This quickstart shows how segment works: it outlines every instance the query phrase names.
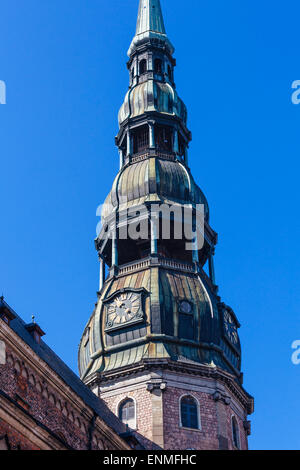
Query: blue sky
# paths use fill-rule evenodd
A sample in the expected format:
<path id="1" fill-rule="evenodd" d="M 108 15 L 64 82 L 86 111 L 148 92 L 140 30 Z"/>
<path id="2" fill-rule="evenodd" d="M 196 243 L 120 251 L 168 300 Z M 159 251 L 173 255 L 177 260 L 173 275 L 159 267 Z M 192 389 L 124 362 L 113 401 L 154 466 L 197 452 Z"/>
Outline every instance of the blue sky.
<path id="1" fill-rule="evenodd" d="M 198 1 L 162 0 L 167 32 L 175 46 L 177 90 L 188 106 L 189 122 L 193 135 L 189 158 L 194 176 L 208 198 L 211 212 L 211 225 L 220 234 L 216 254 L 216 276 L 223 300 L 233 307 L 242 325 L 243 365 L 246 389 L 255 396 L 256 411 L 252 418 L 253 434 L 249 441 L 251 449 L 300 449 L 298 424 L 300 419 L 299 403 L 300 367 L 291 364 L 292 342 L 300 338 L 299 260 L 300 256 L 299 197 L 299 146 L 300 107 L 291 103 L 292 82 L 300 79 L 299 44 L 299 1 L 233 0 Z M 0 77 L 7 85 L 7 105 L 0 105 L 0 217 L 0 287 L 8 303 L 29 323 L 32 313 L 48 335 L 44 339 L 73 369 L 77 371 L 77 348 L 83 328 L 93 310 L 98 284 L 98 264 L 93 242 L 96 231 L 96 207 L 105 199 L 118 168 L 118 154 L 113 142 L 117 131 L 117 114 L 128 85 L 126 53 L 135 29 L 138 0 L 7 0 L 1 3 L 0 20 Z"/>

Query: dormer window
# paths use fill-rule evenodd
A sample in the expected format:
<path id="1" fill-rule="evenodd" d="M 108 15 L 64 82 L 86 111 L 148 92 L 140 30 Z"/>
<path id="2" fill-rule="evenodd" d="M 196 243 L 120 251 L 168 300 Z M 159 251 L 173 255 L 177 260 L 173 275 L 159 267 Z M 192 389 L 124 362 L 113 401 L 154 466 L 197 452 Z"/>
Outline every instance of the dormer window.
<path id="1" fill-rule="evenodd" d="M 34 323 L 33 323 L 26 325 L 26 327 L 25 327 L 27 330 L 32 336 L 37 344 L 40 344 L 41 340 L 41 339 L 45 334 L 38 324 Z"/>
<path id="2" fill-rule="evenodd" d="M 2 296 L 0 299 L 0 319 L 2 319 L 5 323 L 9 325 L 11 321 L 15 318 L 15 315 L 6 305 Z"/>
<path id="3" fill-rule="evenodd" d="M 147 63 L 146 59 L 145 59 L 141 60 L 141 61 L 139 65 L 139 71 L 140 75 L 142 75 L 147 72 Z"/>

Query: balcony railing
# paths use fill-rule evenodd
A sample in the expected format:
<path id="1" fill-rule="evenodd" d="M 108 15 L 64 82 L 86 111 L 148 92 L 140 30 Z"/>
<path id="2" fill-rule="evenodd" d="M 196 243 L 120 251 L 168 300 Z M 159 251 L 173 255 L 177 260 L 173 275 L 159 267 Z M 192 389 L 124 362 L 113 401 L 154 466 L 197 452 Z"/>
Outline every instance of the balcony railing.
<path id="1" fill-rule="evenodd" d="M 144 259 L 138 262 L 136 262 L 125 265 L 119 267 L 119 275 L 126 275 L 126 274 L 146 269 L 151 266 L 157 266 L 169 269 L 174 269 L 180 271 L 187 272 L 191 272 L 189 273 L 195 272 L 194 264 L 190 263 L 180 262 L 182 261 L 173 260 L 165 258 L 154 258 L 150 258 Z"/>

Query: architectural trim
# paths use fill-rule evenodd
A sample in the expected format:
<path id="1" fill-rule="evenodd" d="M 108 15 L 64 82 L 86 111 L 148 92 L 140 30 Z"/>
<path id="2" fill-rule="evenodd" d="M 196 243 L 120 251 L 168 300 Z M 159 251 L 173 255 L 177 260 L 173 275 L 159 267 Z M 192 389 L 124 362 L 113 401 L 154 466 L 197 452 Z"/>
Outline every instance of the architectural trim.
<path id="1" fill-rule="evenodd" d="M 86 425 L 88 428 L 94 415 L 94 411 L 88 408 L 85 402 L 63 381 L 59 375 L 55 372 L 11 329 L 5 322 L 0 320 L 0 337 L 6 344 L 27 367 L 35 372 L 39 376 L 41 381 L 50 385 L 54 392 L 66 402 L 80 415 L 85 419 Z M 110 428 L 101 417 L 97 416 L 95 424 L 96 429 L 115 446 L 116 442 L 119 450 L 130 449 L 127 443 Z"/>
<path id="2" fill-rule="evenodd" d="M 54 433 L 40 422 L 34 418 L 6 394 L 0 390 L 0 417 L 3 421 L 21 434 L 33 444 L 41 450 L 63 450 L 72 449 L 67 443 L 63 443 L 59 436 Z"/>

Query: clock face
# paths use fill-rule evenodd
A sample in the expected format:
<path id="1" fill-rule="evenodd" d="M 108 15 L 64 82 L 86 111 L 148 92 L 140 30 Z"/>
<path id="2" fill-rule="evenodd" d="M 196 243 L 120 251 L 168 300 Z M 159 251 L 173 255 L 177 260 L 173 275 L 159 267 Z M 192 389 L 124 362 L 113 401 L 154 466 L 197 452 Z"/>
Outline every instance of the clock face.
<path id="1" fill-rule="evenodd" d="M 226 309 L 224 312 L 224 319 L 225 331 L 227 336 L 233 344 L 237 345 L 238 343 L 238 338 L 237 327 L 235 322 L 231 314 Z"/>
<path id="2" fill-rule="evenodd" d="M 192 309 L 192 308 L 191 304 L 187 301 L 183 301 L 181 302 L 180 303 L 180 311 L 183 313 L 187 313 L 185 314 L 191 313 Z"/>
<path id="3" fill-rule="evenodd" d="M 107 328 L 119 327 L 129 322 L 143 318 L 143 314 L 141 310 L 141 295 L 137 293 L 131 292 L 126 292 L 116 296 L 107 306 Z"/>

